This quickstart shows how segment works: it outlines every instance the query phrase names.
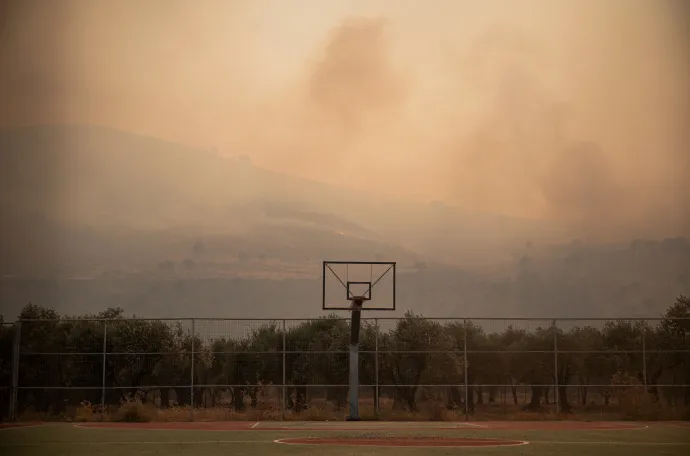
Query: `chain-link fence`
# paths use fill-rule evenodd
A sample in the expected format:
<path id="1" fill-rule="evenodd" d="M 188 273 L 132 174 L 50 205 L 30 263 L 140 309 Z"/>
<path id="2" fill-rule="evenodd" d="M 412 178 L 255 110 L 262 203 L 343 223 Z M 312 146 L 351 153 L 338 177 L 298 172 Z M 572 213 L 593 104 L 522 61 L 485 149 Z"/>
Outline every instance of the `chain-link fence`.
<path id="1" fill-rule="evenodd" d="M 3 325 L 0 337 L 2 355 L 0 391 L 4 417 L 30 419 L 53 417 L 75 419 L 127 419 L 125 413 L 148 413 L 150 419 L 341 419 L 346 413 L 348 390 L 348 362 L 349 320 L 326 318 L 309 320 L 278 320 L 204 319 L 22 320 L 13 325 Z M 411 317 L 391 319 L 363 319 L 360 337 L 360 414 L 361 418 L 442 420 L 461 419 L 528 419 L 562 415 L 585 419 L 677 419 L 690 418 L 690 319 L 631 320 L 433 319 Z"/>

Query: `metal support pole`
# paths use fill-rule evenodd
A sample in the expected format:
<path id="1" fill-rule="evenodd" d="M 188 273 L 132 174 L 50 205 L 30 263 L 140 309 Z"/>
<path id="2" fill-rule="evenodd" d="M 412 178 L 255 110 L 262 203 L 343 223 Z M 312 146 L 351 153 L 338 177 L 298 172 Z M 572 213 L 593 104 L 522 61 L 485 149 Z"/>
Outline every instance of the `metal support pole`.
<path id="1" fill-rule="evenodd" d="M 463 343 L 463 352 L 464 378 L 464 382 L 465 386 L 464 390 L 465 400 L 465 417 L 466 421 L 469 421 L 469 393 L 468 370 L 467 343 L 467 320 L 464 320 Z"/>
<path id="2" fill-rule="evenodd" d="M 375 413 L 377 417 L 379 413 L 379 345 L 379 324 L 378 319 L 375 319 L 375 381 Z"/>
<path id="3" fill-rule="evenodd" d="M 556 320 L 553 320 L 552 325 L 553 330 L 554 346 L 554 395 L 556 407 L 556 411 L 557 415 L 560 411 L 559 402 L 559 391 L 558 389 L 559 385 L 558 374 L 559 376 L 558 365 L 558 354 L 557 335 L 557 331 Z"/>
<path id="4" fill-rule="evenodd" d="M 352 300 L 352 307 L 351 332 L 349 352 L 349 382 L 350 386 L 349 397 L 349 416 L 345 419 L 348 421 L 360 421 L 358 410 L 359 386 L 359 346 L 360 324 L 362 304 L 363 300 Z"/>
<path id="5" fill-rule="evenodd" d="M 647 328 L 643 327 L 642 332 L 642 349 L 643 361 L 643 381 L 644 385 L 645 393 L 647 392 L 647 371 L 646 348 L 646 339 L 645 335 L 646 333 L 646 329 Z"/>
<path id="6" fill-rule="evenodd" d="M 191 392 L 190 401 L 191 406 L 190 411 L 190 420 L 194 422 L 194 406 L 195 408 L 194 399 L 194 389 L 195 355 L 195 319 L 192 319 L 191 334 L 191 358 L 190 381 L 190 394 Z"/>
<path id="7" fill-rule="evenodd" d="M 9 420 L 13 421 L 17 419 L 16 413 L 18 393 L 18 379 L 20 351 L 21 331 L 22 322 L 18 321 L 15 325 L 15 330 L 13 339 L 12 362 L 11 385 L 9 407 Z"/>
<path id="8" fill-rule="evenodd" d="M 286 404 L 287 399 L 286 394 L 287 383 L 286 374 L 286 322 L 287 321 L 283 320 L 282 325 L 282 402 L 281 409 L 282 419 L 285 420 Z"/>
<path id="9" fill-rule="evenodd" d="M 103 333 L 102 360 L 102 380 L 101 403 L 101 417 L 105 417 L 105 408 L 106 374 L 106 364 L 107 342 L 107 321 L 104 321 Z"/>

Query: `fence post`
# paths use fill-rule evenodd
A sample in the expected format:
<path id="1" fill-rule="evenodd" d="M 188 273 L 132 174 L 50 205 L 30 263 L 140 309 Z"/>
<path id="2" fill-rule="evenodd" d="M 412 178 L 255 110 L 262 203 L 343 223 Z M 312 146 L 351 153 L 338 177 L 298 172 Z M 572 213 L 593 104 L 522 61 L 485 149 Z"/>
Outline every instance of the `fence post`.
<path id="1" fill-rule="evenodd" d="M 378 318 L 374 318 L 375 326 L 375 399 L 375 415 L 378 416 L 379 412 L 379 344 L 379 323 Z"/>
<path id="2" fill-rule="evenodd" d="M 107 342 L 107 320 L 104 320 L 103 323 L 104 327 L 103 327 L 102 364 L 102 380 L 101 403 L 101 419 L 103 419 L 105 412 L 105 400 L 106 378 L 106 364 Z"/>
<path id="3" fill-rule="evenodd" d="M 464 382 L 465 386 L 464 390 L 465 396 L 464 400 L 465 404 L 465 417 L 466 421 L 469 421 L 469 393 L 468 370 L 467 343 L 467 320 L 464 320 L 463 329 L 463 336 L 464 344 L 463 342 L 464 363 L 463 361 L 464 369 Z"/>
<path id="4" fill-rule="evenodd" d="M 647 373 L 646 350 L 646 336 L 645 338 L 646 331 L 646 327 L 642 325 L 642 345 L 643 367 L 643 381 L 644 385 L 645 393 L 647 392 Z"/>
<path id="5" fill-rule="evenodd" d="M 287 320 L 283 319 L 282 324 L 282 388 L 281 413 L 282 419 L 285 420 L 286 394 L 286 330 L 286 321 Z"/>
<path id="6" fill-rule="evenodd" d="M 11 382 L 9 408 L 9 420 L 13 421 L 17 419 L 16 413 L 18 393 L 18 380 L 19 364 L 20 350 L 21 330 L 22 322 L 18 320 L 15 325 L 15 330 L 13 340 Z"/>
<path id="7" fill-rule="evenodd" d="M 553 333 L 554 361 L 554 394 L 556 409 L 556 415 L 560 412 L 559 396 L 558 363 L 557 325 L 555 318 L 552 322 Z"/>
<path id="8" fill-rule="evenodd" d="M 190 381 L 190 402 L 191 406 L 190 411 L 190 417 L 191 421 L 194 421 L 194 409 L 195 405 L 194 400 L 194 391 L 195 353 L 195 320 L 193 317 L 191 325 L 191 336 L 192 334 L 191 343 L 191 358 Z"/>

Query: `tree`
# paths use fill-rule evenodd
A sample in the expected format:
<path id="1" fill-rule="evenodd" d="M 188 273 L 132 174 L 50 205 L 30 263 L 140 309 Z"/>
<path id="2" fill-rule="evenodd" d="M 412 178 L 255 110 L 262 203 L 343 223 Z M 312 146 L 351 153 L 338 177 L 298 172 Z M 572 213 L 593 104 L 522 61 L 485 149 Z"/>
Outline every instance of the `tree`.
<path id="1" fill-rule="evenodd" d="M 555 327 L 546 328 L 538 327 L 534 333 L 528 334 L 521 344 L 520 351 L 530 354 L 528 363 L 526 365 L 525 381 L 529 382 L 531 393 L 530 403 L 524 408 L 529 411 L 541 411 L 541 399 L 545 396 L 549 383 L 553 384 L 552 380 L 555 374 L 553 371 L 554 361 L 553 354 L 554 346 L 553 344 Z"/>
<path id="2" fill-rule="evenodd" d="M 571 375 L 575 377 L 580 391 L 581 405 L 587 405 L 588 391 L 588 385 L 595 381 L 599 382 L 608 380 L 612 372 L 601 375 L 602 367 L 606 365 L 606 354 L 595 352 L 604 346 L 603 334 L 598 330 L 590 326 L 573 328 L 565 334 L 565 338 L 559 339 L 559 351 L 563 352 L 559 359 L 559 365 L 563 363 L 569 365 Z"/>
<path id="3" fill-rule="evenodd" d="M 334 315 L 330 315 L 319 319 L 305 322 L 289 329 L 286 334 L 286 350 L 290 352 L 286 356 L 286 363 L 287 383 L 294 386 L 288 387 L 287 399 L 289 408 L 299 412 L 308 407 L 307 385 L 317 378 L 326 375 L 336 384 L 348 384 L 343 378 L 343 366 L 347 366 L 344 353 L 340 353 L 340 359 L 331 364 L 328 353 L 311 353 L 323 343 L 317 341 L 328 341 L 328 346 L 338 345 L 338 337 L 341 341 L 348 332 L 346 321 Z M 294 401 L 292 397 L 293 389 L 295 393 Z"/>
<path id="4" fill-rule="evenodd" d="M 442 383 L 453 385 L 461 385 L 465 383 L 465 366 L 464 353 L 465 337 L 465 322 L 452 322 L 444 326 L 444 332 L 447 336 L 449 348 L 454 351 L 447 355 L 447 362 L 443 369 L 434 369 L 438 375 L 443 375 Z M 459 408 L 464 402 L 464 398 L 458 386 L 450 386 L 447 391 L 447 401 L 446 408 L 451 410 Z"/>
<path id="5" fill-rule="evenodd" d="M 328 385 L 343 385 L 328 387 L 326 391 L 327 400 L 334 404 L 337 410 L 344 408 L 346 403 L 348 387 L 349 353 L 349 341 L 350 327 L 345 319 L 330 319 L 329 325 L 318 328 L 319 333 L 310 341 L 309 352 L 319 352 L 309 355 L 313 364 L 311 380 L 317 383 Z"/>
<path id="6" fill-rule="evenodd" d="M 151 386 L 158 384 L 157 379 L 162 377 L 160 373 L 166 362 L 171 363 L 179 350 L 179 344 L 173 327 L 160 320 L 145 320 L 123 319 L 119 318 L 108 322 L 108 335 L 106 343 L 106 386 L 110 403 L 120 400 L 132 399 L 144 395 Z M 164 384 L 169 385 L 174 385 L 175 378 L 166 377 Z M 177 389 L 177 393 L 183 397 L 189 394 Z M 119 399 L 117 396 L 116 391 L 119 391 Z"/>
<path id="7" fill-rule="evenodd" d="M 602 374 L 606 381 L 610 382 L 613 375 L 618 375 L 619 378 L 623 374 L 641 379 L 643 372 L 643 362 L 642 357 L 638 354 L 642 347 L 642 336 L 644 329 L 643 325 L 638 321 L 624 320 L 608 321 L 602 331 L 603 343 L 606 353 L 606 360 Z M 608 405 L 608 397 L 609 391 L 605 399 L 605 405 Z"/>
<path id="8" fill-rule="evenodd" d="M 36 411 L 45 413 L 52 409 L 55 414 L 60 414 L 64 409 L 64 390 L 59 388 L 43 389 L 47 387 L 57 387 L 64 386 L 64 375 L 68 369 L 68 358 L 46 353 L 65 352 L 66 339 L 65 326 L 58 321 L 59 315 L 53 310 L 31 304 L 27 304 L 20 314 L 20 319 L 24 320 L 21 327 L 20 344 L 20 351 L 24 354 L 20 357 L 19 376 L 19 384 L 27 388 L 18 390 L 17 414 L 20 414 L 32 398 Z"/>
<path id="9" fill-rule="evenodd" d="M 416 396 L 421 377 L 429 366 L 432 357 L 430 351 L 443 349 L 444 334 L 440 324 L 419 317 L 408 311 L 401 320 L 399 320 L 394 330 L 384 335 L 383 340 L 385 367 L 394 385 L 394 408 L 403 408 L 409 411 L 417 411 Z M 450 348 L 446 344 L 445 349 Z"/>
<path id="10" fill-rule="evenodd" d="M 657 401 L 659 397 L 659 391 L 658 382 L 662 375 L 667 372 L 672 373 L 679 380 L 686 385 L 690 382 L 690 363 L 687 352 L 690 348 L 690 299 L 682 295 L 677 298 L 675 302 L 666 312 L 658 327 L 654 328 L 645 327 L 647 354 L 647 390 Z M 683 401 L 685 406 L 690 406 L 690 389 L 686 386 L 683 389 Z M 669 395 L 673 397 L 673 392 Z"/>
<path id="11" fill-rule="evenodd" d="M 527 367 L 529 364 L 529 354 L 518 352 L 528 344 L 527 333 L 524 329 L 516 329 L 511 325 L 500 335 L 496 345 L 505 351 L 499 364 L 502 368 L 505 376 L 511 388 L 511 393 L 514 405 L 518 405 L 518 398 L 517 393 L 519 384 L 523 382 L 527 372 Z"/>
<path id="12" fill-rule="evenodd" d="M 181 323 L 171 324 L 166 321 L 126 319 L 122 310 L 117 308 L 79 318 L 67 318 L 52 310 L 29 304 L 22 311 L 19 369 L 18 413 L 30 406 L 43 413 L 63 414 L 69 404 L 73 406 L 84 400 L 100 404 L 103 375 L 103 335 L 106 349 L 105 366 L 106 404 L 115 405 L 126 398 L 155 403 L 159 396 L 161 407 L 167 407 L 173 397 L 180 405 L 204 403 L 208 397 L 214 406 L 225 392 L 230 394 L 232 408 L 243 412 L 247 399 L 256 408 L 262 387 L 286 381 L 286 406 L 298 413 L 309 406 L 309 396 L 325 390 L 326 399 L 339 411 L 345 406 L 348 388 L 349 322 L 334 315 L 319 319 L 292 323 L 284 330 L 274 322 L 267 322 L 246 333 L 223 338 L 211 337 L 203 332 L 194 334 Z M 690 384 L 690 300 L 681 295 L 656 324 L 632 320 L 608 321 L 600 328 L 590 325 L 563 330 L 555 324 L 530 331 L 509 326 L 503 330 L 489 332 L 472 322 L 456 321 L 444 325 L 408 312 L 389 331 L 383 332 L 372 323 L 363 319 L 360 337 L 360 379 L 363 384 L 376 385 L 376 359 L 373 355 L 378 340 L 378 384 L 393 386 L 394 409 L 416 411 L 424 395 L 418 394 L 420 385 L 446 385 L 447 408 L 456 409 L 465 402 L 460 385 L 469 384 L 467 408 L 472 411 L 483 403 L 486 384 L 490 403 L 495 393 L 494 384 L 511 387 L 513 403 L 518 404 L 517 390 L 520 385 L 528 386 L 532 393 L 526 411 L 542 410 L 552 384 L 557 383 L 561 410 L 567 412 L 578 409 L 568 396 L 568 384 L 579 383 L 583 406 L 588 404 L 588 385 L 607 384 L 603 404 L 608 407 L 611 391 L 640 393 L 658 403 L 690 405 L 690 389 L 663 387 L 671 383 Z M 9 385 L 14 329 L 0 324 L 0 382 Z M 553 350 L 555 341 L 558 345 L 557 370 Z M 464 364 L 465 340 L 468 364 Z M 5 404 L 8 398 L 6 392 L 0 398 Z M 200 386 L 190 390 L 190 382 Z"/>

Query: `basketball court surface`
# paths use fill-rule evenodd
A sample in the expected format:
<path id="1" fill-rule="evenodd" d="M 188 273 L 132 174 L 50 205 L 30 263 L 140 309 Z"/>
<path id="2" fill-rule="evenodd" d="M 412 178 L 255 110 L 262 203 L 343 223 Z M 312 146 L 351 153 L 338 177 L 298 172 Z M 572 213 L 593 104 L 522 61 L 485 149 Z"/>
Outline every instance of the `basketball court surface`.
<path id="1" fill-rule="evenodd" d="M 508 421 L 434 422 L 361 421 L 358 412 L 359 373 L 358 368 L 360 318 L 362 310 L 396 310 L 396 264 L 392 262 L 363 262 L 323 261 L 323 310 L 347 310 L 351 312 L 349 356 L 349 414 L 346 421 L 260 421 L 111 423 L 107 422 L 70 423 L 14 423 L 0 426 L 0 455 L 27 456 L 93 456 L 145 456 L 154 455 L 175 456 L 198 455 L 266 456 L 327 454 L 331 456 L 359 455 L 404 456 L 475 454 L 552 456 L 582 456 L 585 452 L 600 456 L 690 455 L 690 422 L 660 422 Z"/>
<path id="2" fill-rule="evenodd" d="M 0 454 L 33 456 L 49 454 L 53 456 L 68 455 L 158 455 L 175 456 L 204 454 L 208 456 L 225 455 L 311 455 L 327 451 L 329 455 L 365 455 L 390 456 L 404 454 L 414 456 L 431 455 L 480 454 L 581 456 L 583 452 L 599 455 L 690 455 L 690 423 L 676 422 L 634 423 L 549 421 L 545 422 L 507 422 L 443 422 L 183 422 L 48 424 L 32 423 L 0 427 Z"/>

